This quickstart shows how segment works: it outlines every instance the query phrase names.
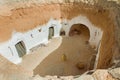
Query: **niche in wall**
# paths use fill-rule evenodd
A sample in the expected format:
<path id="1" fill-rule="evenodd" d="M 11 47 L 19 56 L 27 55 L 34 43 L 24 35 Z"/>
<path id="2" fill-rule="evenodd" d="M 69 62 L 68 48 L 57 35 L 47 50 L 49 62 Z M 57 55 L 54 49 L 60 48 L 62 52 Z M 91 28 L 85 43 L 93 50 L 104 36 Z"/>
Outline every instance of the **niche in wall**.
<path id="1" fill-rule="evenodd" d="M 65 30 L 62 28 L 61 27 L 60 36 L 65 36 Z"/>

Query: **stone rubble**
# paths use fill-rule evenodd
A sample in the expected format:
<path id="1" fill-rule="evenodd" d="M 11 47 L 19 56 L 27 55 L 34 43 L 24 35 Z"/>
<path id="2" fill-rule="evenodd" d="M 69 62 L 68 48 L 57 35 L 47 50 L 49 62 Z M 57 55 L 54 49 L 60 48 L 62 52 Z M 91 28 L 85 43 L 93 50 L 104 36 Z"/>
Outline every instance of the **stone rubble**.
<path id="1" fill-rule="evenodd" d="M 107 71 L 115 78 L 118 79 L 120 79 L 120 68 L 114 68 L 116 69 L 111 69 Z"/>
<path id="2" fill-rule="evenodd" d="M 117 69 L 106 70 L 108 69 L 100 69 L 93 71 L 89 72 L 91 71 L 88 71 L 82 75 L 80 76 L 81 75 L 75 76 L 48 76 L 50 75 L 43 77 L 39 77 L 41 76 L 37 75 L 31 80 L 119 80 L 120 78 L 120 68 L 115 68 Z"/>

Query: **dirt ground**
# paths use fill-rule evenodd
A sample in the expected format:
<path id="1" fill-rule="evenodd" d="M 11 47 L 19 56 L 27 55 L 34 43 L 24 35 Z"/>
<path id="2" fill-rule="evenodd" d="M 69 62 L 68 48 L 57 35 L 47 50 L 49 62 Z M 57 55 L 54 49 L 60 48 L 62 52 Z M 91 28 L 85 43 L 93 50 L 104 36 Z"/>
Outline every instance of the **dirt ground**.
<path id="1" fill-rule="evenodd" d="M 34 51 L 29 53 L 31 54 L 25 55 L 22 59 L 22 61 L 19 65 L 23 67 L 25 69 L 31 71 L 37 67 L 37 65 L 38 65 L 42 62 L 45 57 L 46 57 L 55 50 L 59 47 L 62 41 L 61 37 L 57 38 L 55 38 L 51 39 L 47 45 L 43 47 L 39 47 L 33 50 Z"/>
<path id="2" fill-rule="evenodd" d="M 70 75 L 79 75 L 83 73 L 87 70 L 87 65 L 89 64 L 90 60 L 90 59 L 95 52 L 89 45 L 90 44 L 86 44 L 87 38 L 82 35 L 74 35 L 76 36 L 68 37 L 63 37 L 62 43 L 58 49 L 53 52 L 40 63 L 36 68 L 35 70 L 34 68 L 34 73 L 35 75 L 38 74 L 42 76 L 49 75 L 67 76 Z M 85 67 L 84 69 L 78 69 L 76 66 L 77 62 L 78 63 L 80 62 L 84 63 Z M 65 60 L 63 59 L 65 58 Z M 64 58 L 63 57 L 64 55 Z"/>

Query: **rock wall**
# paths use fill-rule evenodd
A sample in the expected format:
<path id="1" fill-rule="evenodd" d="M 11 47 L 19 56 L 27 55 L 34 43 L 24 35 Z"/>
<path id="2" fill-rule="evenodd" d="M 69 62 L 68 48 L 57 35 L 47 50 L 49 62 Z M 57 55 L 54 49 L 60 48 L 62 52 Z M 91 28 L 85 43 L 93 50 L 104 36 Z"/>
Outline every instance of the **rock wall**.
<path id="1" fill-rule="evenodd" d="M 61 11 L 62 17 L 64 17 L 68 19 L 70 19 L 74 17 L 74 16 L 83 15 L 87 16 L 87 17 L 95 26 L 100 28 L 104 31 L 103 34 L 101 42 L 100 52 L 98 62 L 97 68 L 107 68 L 108 66 L 111 62 L 112 57 L 114 52 L 112 51 L 114 47 L 115 42 L 114 38 L 115 40 L 115 33 L 114 35 L 115 30 L 115 26 L 112 20 L 109 16 L 110 12 L 109 14 L 109 10 L 105 9 L 107 10 L 104 10 L 100 7 L 98 7 L 85 6 L 78 4 L 74 5 L 74 4 L 72 5 L 68 4 L 66 5 L 61 5 Z"/>
<path id="2" fill-rule="evenodd" d="M 48 22 L 51 18 L 56 19 L 58 20 L 60 16 L 60 11 L 59 7 L 60 8 L 58 4 L 54 4 L 56 5 L 49 5 L 33 6 L 25 8 L 21 8 L 13 9 L 12 11 L 12 15 L 10 16 L 0 16 L 0 27 L 1 25 L 0 33 L 3 33 L 1 34 L 0 35 L 0 37 L 2 37 L 0 40 L 0 42 L 5 41 L 6 41 L 13 36 L 12 35 L 12 34 L 14 31 L 19 32 L 23 32 L 23 33 L 29 30 L 31 30 L 38 26 L 38 25 L 42 25 Z"/>
<path id="3" fill-rule="evenodd" d="M 28 5 L 26 8 L 22 7 L 19 6 L 19 9 L 17 4 L 17 7 L 13 9 L 13 7 L 12 6 L 11 15 L 9 16 L 0 16 L 0 27 L 1 25 L 0 33 L 0 37 L 2 37 L 0 40 L 1 42 L 6 41 L 11 38 L 12 33 L 14 30 L 20 32 L 25 32 L 34 28 L 38 25 L 46 24 L 49 20 L 51 18 L 55 19 L 56 20 L 62 20 L 64 19 L 71 20 L 71 19 L 80 15 L 83 15 L 87 17 L 91 22 L 93 24 L 97 27 L 104 31 L 103 34 L 103 38 L 102 36 L 100 51 L 97 68 L 107 68 L 108 66 L 111 62 L 112 57 L 114 52 L 113 52 L 115 41 L 115 36 L 114 31 L 115 33 L 115 26 L 113 21 L 114 20 L 110 18 L 110 10 L 106 9 L 104 9 L 99 6 L 88 5 L 83 3 L 67 3 L 59 4 L 55 3 L 57 4 L 44 4 L 40 5 L 32 4 L 32 5 L 28 7 Z"/>

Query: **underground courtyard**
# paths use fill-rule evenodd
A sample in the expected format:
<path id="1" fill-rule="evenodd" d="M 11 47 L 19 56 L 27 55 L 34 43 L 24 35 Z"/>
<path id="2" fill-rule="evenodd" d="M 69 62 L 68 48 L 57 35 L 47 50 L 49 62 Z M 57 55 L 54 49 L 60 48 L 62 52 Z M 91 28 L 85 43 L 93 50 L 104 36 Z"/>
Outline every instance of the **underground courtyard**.
<path id="1" fill-rule="evenodd" d="M 119 72 L 120 68 L 119 69 L 120 59 L 120 23 L 120 3 L 118 0 L 114 1 L 110 0 L 0 0 L 0 58 L 0 80 L 120 80 Z"/>

